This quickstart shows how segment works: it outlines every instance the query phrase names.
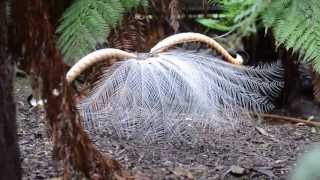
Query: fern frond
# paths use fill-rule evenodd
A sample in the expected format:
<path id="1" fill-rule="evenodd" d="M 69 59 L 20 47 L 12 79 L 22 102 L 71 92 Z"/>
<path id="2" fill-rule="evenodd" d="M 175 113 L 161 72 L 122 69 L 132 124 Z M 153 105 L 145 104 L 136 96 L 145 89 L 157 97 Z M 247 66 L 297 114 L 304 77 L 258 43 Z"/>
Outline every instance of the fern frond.
<path id="1" fill-rule="evenodd" d="M 148 5 L 148 0 L 120 0 L 120 1 L 124 8 L 130 10 L 128 9 L 135 8 L 136 8 L 140 6 L 147 7 Z"/>
<path id="2" fill-rule="evenodd" d="M 216 28 L 223 25 L 228 27 L 223 29 L 225 31 L 229 31 L 230 35 L 228 39 L 230 42 L 230 46 L 238 46 L 242 38 L 251 34 L 256 33 L 257 29 L 260 24 L 257 24 L 260 18 L 261 13 L 267 8 L 271 1 L 261 0 L 208 0 L 209 3 L 214 4 L 219 4 L 223 9 L 222 13 L 223 17 L 215 21 L 217 22 L 211 21 L 204 22 L 206 21 L 199 22 L 212 29 L 220 30 Z"/>
<path id="3" fill-rule="evenodd" d="M 255 14 L 257 14 L 261 11 L 257 10 L 263 5 L 263 1 L 259 0 L 231 0 L 233 1 L 227 0 L 209 0 L 208 2 L 212 4 L 218 4 L 222 6 L 223 10 L 222 14 L 225 16 L 221 18 L 217 21 L 221 21 L 220 22 L 216 24 L 223 24 L 228 26 L 232 29 L 236 29 L 240 27 L 241 28 L 246 30 L 244 31 L 250 31 L 256 28 L 252 28 L 252 26 L 255 26 Z M 247 34 L 247 32 L 246 32 L 242 34 Z M 241 24 L 246 24 L 245 26 Z"/>
<path id="4" fill-rule="evenodd" d="M 236 7 L 238 13 L 234 20 L 234 24 L 233 28 L 236 32 L 236 39 L 240 39 L 243 37 L 255 32 L 257 23 L 262 16 L 262 24 L 268 29 L 272 29 L 274 35 L 276 40 L 277 46 L 282 45 L 287 49 L 291 49 L 294 53 L 298 53 L 300 55 L 300 59 L 304 62 L 312 62 L 314 69 L 319 73 L 320 71 L 320 1 L 316 0 L 309 0 L 305 1 L 297 0 L 279 0 L 275 1 L 257 0 L 254 1 L 250 0 L 236 0 L 232 1 L 226 0 L 208 0 L 212 3 L 214 2 L 222 4 L 224 8 L 228 8 L 232 10 L 232 6 L 240 2 L 247 3 L 246 9 L 240 6 Z"/>
<path id="5" fill-rule="evenodd" d="M 268 9 L 262 14 L 263 22 L 265 26 L 272 29 L 274 33 L 276 40 L 279 45 L 283 44 L 287 49 L 291 49 L 295 52 L 298 52 L 304 62 L 310 62 L 314 65 L 314 69 L 318 72 L 320 72 L 320 19 L 317 17 L 320 17 L 320 2 L 316 0 L 303 1 L 297 0 L 281 0 L 277 1 L 272 1 Z"/>
<path id="6" fill-rule="evenodd" d="M 135 8 L 141 5 L 146 5 L 148 0 L 76 0 L 66 11 L 61 19 L 61 23 L 57 30 L 58 35 L 59 33 L 58 45 L 62 52 L 67 63 L 72 64 L 74 63 L 76 59 L 80 59 L 80 58 L 94 49 L 97 43 L 101 43 L 105 41 L 111 29 L 115 28 L 120 22 L 125 12 L 133 8 Z"/>
<path id="7" fill-rule="evenodd" d="M 141 20 L 135 18 L 133 14 L 128 16 L 124 17 L 121 23 L 121 25 L 112 32 L 108 38 L 108 45 L 111 47 L 123 50 L 130 52 L 144 52 L 146 49 L 146 38 L 145 40 L 146 29 L 145 25 L 146 25 L 145 21 Z"/>

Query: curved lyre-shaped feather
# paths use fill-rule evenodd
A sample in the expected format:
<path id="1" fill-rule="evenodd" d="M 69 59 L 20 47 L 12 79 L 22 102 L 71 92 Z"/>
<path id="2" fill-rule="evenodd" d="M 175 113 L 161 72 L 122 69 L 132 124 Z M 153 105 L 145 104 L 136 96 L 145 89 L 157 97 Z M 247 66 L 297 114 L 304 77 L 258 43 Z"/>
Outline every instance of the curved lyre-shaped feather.
<path id="1" fill-rule="evenodd" d="M 188 42 L 201 42 L 206 44 L 217 51 L 218 52 L 228 61 L 233 64 L 242 64 L 244 60 L 236 58 L 235 58 L 230 55 L 222 46 L 213 39 L 205 35 L 198 33 L 190 32 L 186 32 L 188 33 L 181 33 L 170 36 L 157 43 L 150 51 L 150 53 L 158 53 L 163 51 L 175 45 Z"/>
<path id="2" fill-rule="evenodd" d="M 66 79 L 68 83 L 70 83 L 79 75 L 86 69 L 96 63 L 103 60 L 118 59 L 122 60 L 126 58 L 135 58 L 136 56 L 135 54 L 129 53 L 118 49 L 108 48 L 106 49 L 101 49 L 93 52 L 87 55 L 81 59 L 67 72 Z"/>

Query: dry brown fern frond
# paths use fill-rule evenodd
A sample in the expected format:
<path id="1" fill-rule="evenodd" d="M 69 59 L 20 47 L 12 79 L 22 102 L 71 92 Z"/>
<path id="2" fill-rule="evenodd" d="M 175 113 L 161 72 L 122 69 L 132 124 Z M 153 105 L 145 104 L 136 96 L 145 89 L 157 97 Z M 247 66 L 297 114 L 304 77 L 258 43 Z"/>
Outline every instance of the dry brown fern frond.
<path id="1" fill-rule="evenodd" d="M 130 52 L 137 52 L 135 51 L 141 52 L 145 51 L 146 47 L 145 48 L 146 41 L 145 37 L 146 27 L 146 22 L 138 17 L 139 16 L 132 15 L 128 15 L 128 16 L 124 18 L 121 25 L 111 33 L 108 39 L 109 48 L 110 47 L 120 49 Z"/>
<path id="2" fill-rule="evenodd" d="M 151 8 L 154 10 L 156 16 L 159 21 L 160 24 L 165 23 L 163 24 L 168 24 L 172 28 L 175 33 L 179 31 L 178 30 L 180 26 L 179 19 L 180 14 L 181 16 L 181 9 L 182 1 L 176 0 L 165 0 L 159 1 L 155 0 L 151 0 L 150 3 Z"/>
<path id="3" fill-rule="evenodd" d="M 180 26 L 179 19 L 180 12 L 181 8 L 180 10 L 180 5 L 179 0 L 171 0 L 170 5 L 169 3 L 170 17 L 170 24 L 173 29 L 175 33 L 179 31 L 178 30 Z"/>

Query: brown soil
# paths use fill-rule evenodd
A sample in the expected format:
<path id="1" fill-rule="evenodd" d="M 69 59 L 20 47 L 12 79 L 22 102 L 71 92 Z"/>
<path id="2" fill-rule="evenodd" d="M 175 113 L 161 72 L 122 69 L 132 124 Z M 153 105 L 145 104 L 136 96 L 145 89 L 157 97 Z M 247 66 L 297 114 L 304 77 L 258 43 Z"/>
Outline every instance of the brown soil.
<path id="1" fill-rule="evenodd" d="M 110 154 L 116 159 L 126 168 L 137 174 L 138 179 L 146 178 L 153 179 L 268 179 L 286 179 L 290 174 L 295 165 L 297 158 L 307 149 L 309 145 L 320 142 L 319 131 L 313 128 L 304 125 L 283 123 L 272 124 L 268 122 L 263 121 L 254 125 L 247 125 L 239 130 L 227 133 L 219 137 L 209 136 L 197 147 L 185 145 L 174 146 L 166 144 L 147 146 L 138 145 L 103 134 L 95 134 L 91 131 L 91 136 L 99 148 L 104 152 Z M 36 108 L 31 108 L 27 101 L 27 96 L 31 94 L 30 88 L 26 79 L 18 78 L 15 90 L 17 105 L 18 129 L 23 172 L 23 179 L 45 179 L 62 176 L 62 168 L 61 164 L 52 158 L 52 144 L 47 134 L 44 115 L 41 111 Z"/>

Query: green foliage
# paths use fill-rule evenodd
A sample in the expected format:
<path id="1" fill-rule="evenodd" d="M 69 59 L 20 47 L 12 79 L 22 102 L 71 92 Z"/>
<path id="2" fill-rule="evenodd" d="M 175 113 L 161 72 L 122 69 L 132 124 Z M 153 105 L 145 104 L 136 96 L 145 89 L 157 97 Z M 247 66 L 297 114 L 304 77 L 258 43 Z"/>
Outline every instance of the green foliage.
<path id="1" fill-rule="evenodd" d="M 61 50 L 67 63 L 72 64 L 77 60 L 95 48 L 96 44 L 106 41 L 106 39 L 111 29 L 116 27 L 120 23 L 124 13 L 140 6 L 147 6 L 148 2 L 147 0 L 75 0 L 71 6 L 65 12 L 62 17 L 61 22 L 57 30 L 59 37 L 58 42 L 58 46 Z"/>
<path id="2" fill-rule="evenodd" d="M 234 31 L 235 42 L 245 36 L 255 33 L 257 28 L 256 25 L 262 25 L 269 29 L 273 32 L 278 45 L 284 45 L 285 48 L 299 54 L 303 62 L 312 62 L 314 69 L 320 73 L 320 0 L 308 0 L 304 1 L 300 0 L 209 0 L 212 4 L 213 2 L 221 4 L 225 11 L 224 11 L 226 19 L 222 19 L 217 22 L 217 24 L 222 23 L 229 22 L 228 27 L 232 27 L 230 31 Z M 213 29 L 217 29 L 211 23 L 209 27 L 213 27 Z M 233 19 L 232 23 L 230 25 L 231 19 Z"/>
<path id="3" fill-rule="evenodd" d="M 259 21 L 261 12 L 268 6 L 268 1 L 266 0 L 246 0 L 247 2 L 245 7 L 234 19 L 234 24 L 235 22 L 234 28 L 237 35 L 239 37 L 247 36 L 251 34 L 256 33 L 257 29 L 258 22 Z"/>
<path id="4" fill-rule="evenodd" d="M 140 6 L 144 6 L 144 7 L 148 6 L 148 0 L 120 0 L 121 3 L 125 9 L 130 10 L 131 8 L 135 8 Z"/>
<path id="5" fill-rule="evenodd" d="M 252 16 L 253 13 L 257 12 L 256 8 L 259 7 L 260 3 L 256 3 L 256 1 L 254 0 L 209 0 L 209 3 L 213 4 L 217 4 L 223 8 L 223 13 L 219 15 L 219 19 L 213 20 L 215 19 L 209 19 L 205 18 L 197 19 L 197 22 L 209 28 L 220 31 L 231 31 L 240 27 L 247 27 L 248 32 L 250 28 L 250 27 L 256 23 L 250 23 L 249 25 L 250 19 L 254 19 L 253 17 L 251 18 L 247 18 L 251 16 Z M 243 22 L 244 23 L 251 26 L 242 26 Z"/>
<path id="6" fill-rule="evenodd" d="M 229 31 L 231 29 L 230 25 L 226 24 L 227 23 L 222 22 L 219 20 L 208 18 L 197 18 L 196 21 L 204 26 L 208 27 L 208 28 L 224 32 L 227 31 Z"/>
<path id="7" fill-rule="evenodd" d="M 263 14 L 262 13 L 263 22 L 266 27 L 271 28 L 275 36 L 276 40 L 279 45 L 283 44 L 287 49 L 291 49 L 299 54 L 304 62 L 312 62 L 314 69 L 318 72 L 320 72 L 320 6 L 320 1 L 316 0 L 309 0 L 305 1 L 297 0 L 281 0 L 279 1 L 273 1 Z"/>

